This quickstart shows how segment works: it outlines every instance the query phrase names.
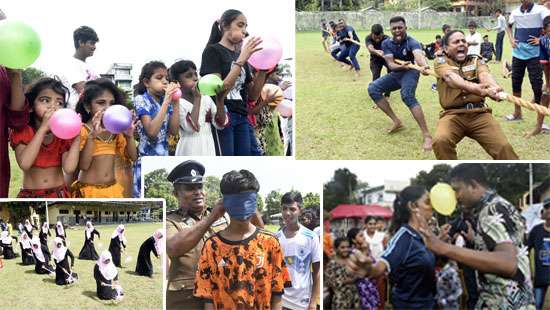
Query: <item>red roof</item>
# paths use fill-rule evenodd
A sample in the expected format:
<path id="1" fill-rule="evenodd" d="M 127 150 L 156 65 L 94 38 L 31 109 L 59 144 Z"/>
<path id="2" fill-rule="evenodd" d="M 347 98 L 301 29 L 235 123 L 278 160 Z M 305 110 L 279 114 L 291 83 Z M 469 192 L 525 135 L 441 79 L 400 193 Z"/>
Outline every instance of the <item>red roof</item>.
<path id="1" fill-rule="evenodd" d="M 373 216 L 378 216 L 383 217 L 387 219 L 392 217 L 392 210 L 389 208 L 383 207 L 379 205 L 345 205 L 343 204 L 338 206 L 330 212 L 333 219 L 355 217 L 359 218 L 363 218 L 368 215 Z"/>

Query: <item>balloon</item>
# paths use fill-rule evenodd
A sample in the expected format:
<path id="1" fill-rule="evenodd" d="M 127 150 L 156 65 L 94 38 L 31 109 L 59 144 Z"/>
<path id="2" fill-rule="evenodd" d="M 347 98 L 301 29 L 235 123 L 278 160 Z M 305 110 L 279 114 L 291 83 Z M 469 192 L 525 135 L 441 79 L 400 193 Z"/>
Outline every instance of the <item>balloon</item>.
<path id="1" fill-rule="evenodd" d="M 262 42 L 259 46 L 263 49 L 252 54 L 248 61 L 252 66 L 258 70 L 266 70 L 274 68 L 279 62 L 282 56 L 282 47 L 278 40 L 271 36 L 262 37 Z"/>
<path id="2" fill-rule="evenodd" d="M 293 105 L 292 101 L 285 99 L 279 104 L 278 104 L 275 110 L 277 110 L 281 116 L 286 117 L 291 117 L 293 113 Z"/>
<path id="3" fill-rule="evenodd" d="M 181 90 L 179 88 L 172 94 L 172 98 L 171 98 L 173 102 L 177 102 L 181 98 L 182 94 Z"/>
<path id="4" fill-rule="evenodd" d="M 215 96 L 217 92 L 221 89 L 223 85 L 223 80 L 222 82 L 221 78 L 214 74 L 208 74 L 204 76 L 199 80 L 198 88 L 201 94 L 208 96 Z"/>
<path id="5" fill-rule="evenodd" d="M 0 65 L 10 68 L 17 69 L 23 69 L 33 64 L 40 54 L 41 48 L 41 42 L 39 36 L 31 27 L 20 21 L 5 20 L 0 22 Z"/>
<path id="6" fill-rule="evenodd" d="M 430 200 L 433 207 L 440 214 L 448 216 L 454 212 L 457 203 L 456 196 L 454 191 L 450 185 L 445 183 L 438 183 L 434 186 L 433 186 L 430 192 Z"/>
<path id="7" fill-rule="evenodd" d="M 61 109 L 54 112 L 49 121 L 50 128 L 53 134 L 57 137 L 61 139 L 68 140 L 73 138 L 80 134 L 82 124 L 80 116 L 72 109 L 64 108 L 66 109 Z"/>
<path id="8" fill-rule="evenodd" d="M 282 102 L 284 98 L 283 93 L 283 92 L 280 87 L 277 86 L 272 84 L 265 84 L 262 89 L 261 94 L 260 94 L 263 100 L 270 96 L 275 95 L 273 101 L 267 103 L 271 106 L 276 106 Z"/>
<path id="9" fill-rule="evenodd" d="M 108 131 L 114 134 L 117 134 L 125 131 L 131 126 L 132 122 L 132 113 L 124 106 L 118 104 L 109 107 L 105 111 L 103 115 L 103 124 Z"/>

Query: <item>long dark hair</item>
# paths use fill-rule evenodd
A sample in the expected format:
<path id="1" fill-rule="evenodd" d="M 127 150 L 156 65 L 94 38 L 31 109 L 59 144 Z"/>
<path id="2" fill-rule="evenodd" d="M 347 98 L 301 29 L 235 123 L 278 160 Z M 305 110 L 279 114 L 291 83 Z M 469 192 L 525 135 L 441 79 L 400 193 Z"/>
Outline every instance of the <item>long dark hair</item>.
<path id="1" fill-rule="evenodd" d="M 89 81 L 85 84 L 84 91 L 80 97 L 75 109 L 75 111 L 81 115 L 83 124 L 87 122 L 93 117 L 91 110 L 91 104 L 93 100 L 99 96 L 105 91 L 109 91 L 114 96 L 115 104 L 126 106 L 126 98 L 123 92 L 109 79 L 104 78 L 100 78 L 100 79 Z M 90 106 L 90 113 L 86 110 L 85 106 Z"/>
<path id="2" fill-rule="evenodd" d="M 167 69 L 167 68 L 163 62 L 157 61 L 152 61 L 147 63 L 142 67 L 142 69 L 139 78 L 138 84 L 134 85 L 134 92 L 139 95 L 143 94 L 147 91 L 146 87 L 144 83 L 144 79 L 150 79 L 154 73 L 155 70 L 160 68 Z"/>
<path id="3" fill-rule="evenodd" d="M 411 211 L 408 206 L 409 201 L 412 203 L 418 201 L 427 191 L 425 187 L 419 186 L 408 186 L 401 191 L 396 197 L 394 201 L 393 206 L 394 211 L 392 220 L 390 226 L 389 231 L 392 236 L 400 227 L 409 222 L 411 215 Z"/>
<path id="4" fill-rule="evenodd" d="M 48 77 L 39 79 L 30 86 L 24 96 L 31 106 L 34 106 L 34 102 L 42 90 L 49 89 L 53 90 L 57 94 L 61 95 L 64 99 L 63 108 L 65 108 L 68 100 L 69 93 L 69 89 L 63 85 L 63 83 L 57 79 Z M 30 114 L 30 123 L 32 127 L 36 127 L 37 116 L 33 110 Z"/>
<path id="5" fill-rule="evenodd" d="M 224 12 L 221 17 L 219 21 L 215 21 L 212 26 L 210 36 L 208 41 L 207 46 L 213 44 L 217 43 L 222 39 L 223 33 L 224 28 L 229 26 L 239 15 L 244 15 L 241 11 L 233 9 L 229 9 Z"/>

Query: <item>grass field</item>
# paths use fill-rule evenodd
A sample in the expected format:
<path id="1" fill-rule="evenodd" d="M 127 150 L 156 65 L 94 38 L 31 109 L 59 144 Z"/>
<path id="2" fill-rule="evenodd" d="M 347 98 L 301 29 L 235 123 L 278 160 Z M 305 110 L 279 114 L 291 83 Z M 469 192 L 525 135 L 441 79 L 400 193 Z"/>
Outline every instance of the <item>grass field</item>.
<path id="1" fill-rule="evenodd" d="M 358 54 L 362 75 L 357 81 L 353 81 L 353 73 L 344 71 L 321 46 L 321 35 L 317 32 L 312 33 L 296 33 L 296 94 L 297 100 L 296 135 L 297 159 L 435 159 L 434 153 L 421 151 L 421 133 L 412 116 L 402 101 L 398 92 L 392 93 L 390 101 L 393 109 L 405 125 L 405 129 L 392 135 L 386 134 L 386 129 L 390 127 L 392 121 L 379 109 L 373 109 L 374 104 L 368 95 L 367 86 L 373 80 L 369 68 L 369 53 L 363 45 Z M 513 104 L 505 102 L 499 103 L 488 100 L 489 105 L 493 108 L 493 114 L 501 125 L 510 142 L 521 159 L 546 159 L 550 148 L 550 135 L 541 135 L 526 140 L 523 135 L 535 126 L 536 113 L 523 109 L 524 120 L 520 122 L 508 122 L 503 120 L 504 116 L 513 113 Z M 434 77 L 421 76 L 417 90 L 417 98 L 422 106 L 430 132 L 434 134 L 440 108 L 437 92 L 431 91 L 431 85 L 436 82 Z M 466 138 L 458 146 L 458 159 L 491 159 L 474 140 Z M 424 43 L 432 42 L 440 30 L 408 31 L 414 38 Z M 502 78 L 501 65 L 490 64 L 491 71 L 505 91 L 511 93 L 511 80 Z M 526 75 L 523 85 L 523 98 L 531 100 L 532 92 Z M 503 59 L 511 60 L 511 48 L 505 37 Z M 358 33 L 362 43 L 368 33 L 364 31 Z M 494 42 L 496 36 L 495 32 L 489 32 L 489 40 Z M 482 35 L 488 33 L 481 30 Z"/>
<path id="2" fill-rule="evenodd" d="M 162 223 L 149 223 L 145 224 L 126 224 L 126 236 L 128 240 L 127 257 L 131 257 L 127 263 L 123 253 L 122 260 L 123 269 L 119 269 L 119 280 L 125 292 L 125 297 L 123 301 L 117 304 L 111 301 L 103 301 L 98 299 L 96 295 L 96 283 L 93 277 L 93 270 L 95 261 L 80 260 L 77 258 L 84 241 L 84 232 L 82 228 L 67 230 L 70 249 L 76 257 L 74 270 L 79 276 L 79 283 L 68 286 L 56 286 L 54 276 L 39 275 L 34 272 L 34 266 L 21 266 L 21 257 L 11 260 L 4 260 L 4 267 L 0 272 L 0 281 L 2 289 L 2 309 L 9 309 L 21 308 L 30 309 L 102 309 L 109 307 L 123 309 L 162 309 L 162 271 L 160 261 L 152 255 L 154 270 L 153 278 L 138 276 L 134 274 L 139 248 L 142 242 L 152 235 L 155 230 L 162 227 Z M 101 235 L 101 239 L 95 241 L 97 252 L 108 249 L 110 237 L 116 225 L 95 226 Z"/>

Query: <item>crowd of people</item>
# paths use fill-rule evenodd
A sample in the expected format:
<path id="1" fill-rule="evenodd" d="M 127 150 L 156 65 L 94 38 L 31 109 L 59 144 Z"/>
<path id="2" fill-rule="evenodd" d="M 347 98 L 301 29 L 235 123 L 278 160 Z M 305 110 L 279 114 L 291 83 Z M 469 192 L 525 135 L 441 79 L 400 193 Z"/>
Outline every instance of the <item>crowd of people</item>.
<path id="1" fill-rule="evenodd" d="M 370 34 L 366 36 L 364 43 L 370 55 L 369 65 L 373 80 L 368 86 L 368 92 L 375 105 L 393 121 L 387 133 L 394 134 L 403 129 L 402 121 L 389 104 L 390 93 L 399 90 L 402 100 L 409 109 L 421 131 L 423 151 L 433 151 L 437 159 L 457 159 L 456 145 L 466 136 L 478 142 L 493 159 L 519 159 L 498 123 L 491 114 L 492 110 L 486 103 L 487 97 L 497 102 L 505 99 L 503 89 L 495 80 L 489 71 L 488 63 L 494 56 L 497 63 L 502 61 L 503 41 L 506 32 L 512 48 L 512 63 L 503 62 L 506 77 L 511 76 L 514 97 L 521 98 L 521 89 L 526 69 L 534 96 L 533 102 L 548 108 L 549 76 L 548 72 L 550 47 L 547 43 L 550 37 L 550 1 L 540 1 L 540 5 L 530 0 L 523 0 L 521 5 L 512 11 L 507 21 L 500 9 L 496 9 L 497 26 L 487 29 L 497 31 L 496 48 L 487 36 L 482 37 L 477 30 L 478 26 L 473 20 L 468 23 L 469 34 L 448 25 L 442 25 L 443 34 L 436 36 L 436 41 L 425 45 L 408 34 L 406 20 L 401 16 L 394 16 L 389 21 L 391 35 L 385 35 L 383 26 L 379 24 L 372 25 Z M 356 56 L 362 45 L 354 28 L 341 18 L 337 23 L 333 21 L 321 21 L 322 43 L 325 50 L 330 53 L 333 59 L 359 76 L 360 65 Z M 433 135 L 428 128 L 421 104 L 417 99 L 417 87 L 420 74 L 437 76 L 437 82 L 432 88 L 438 92 L 440 104 L 443 110 Z M 548 131 L 548 126 L 544 122 L 544 113 L 538 113 L 535 128 L 524 136 L 528 138 Z M 504 117 L 506 121 L 522 121 L 521 105 L 515 105 L 514 112 Z M 434 59 L 433 71 L 426 59 Z M 380 73 L 385 66 L 387 75 Z"/>
<path id="2" fill-rule="evenodd" d="M 173 185 L 179 208 L 167 214 L 167 254 L 169 259 L 166 309 L 219 309 L 223 308 L 234 309 L 248 308 L 253 309 L 320 309 L 320 263 L 321 249 L 319 239 L 319 217 L 303 208 L 303 200 L 300 192 L 288 192 L 281 197 L 282 226 L 275 234 L 264 230 L 264 223 L 257 209 L 257 194 L 261 185 L 249 170 L 230 171 L 223 176 L 219 184 L 222 197 L 211 210 L 206 209 L 206 196 L 203 186 L 204 165 L 190 159 L 178 165 L 168 174 L 168 179 Z"/>
<path id="3" fill-rule="evenodd" d="M 143 65 L 131 102 L 126 101 L 127 95 L 108 78 L 100 78 L 86 61 L 94 55 L 99 37 L 92 27 L 82 26 L 73 32 L 75 52 L 64 71 L 49 72 L 53 77 L 40 78 L 24 88 L 21 71 L 0 66 L 0 104 L 2 108 L 2 171 L 1 197 L 7 197 L 10 171 L 7 146 L 8 140 L 15 152 L 17 164 L 24 174 L 18 198 L 109 198 L 140 197 L 141 179 L 141 160 L 142 156 L 195 155 L 207 156 L 292 155 L 292 116 L 281 117 L 275 108 L 283 99 L 292 100 L 292 82 L 284 80 L 277 72 L 277 66 L 268 70 L 255 70 L 248 62 L 251 56 L 261 49 L 262 39 L 255 36 L 246 41 L 248 24 L 245 15 L 237 10 L 227 10 L 212 26 L 210 37 L 204 49 L 200 69 L 191 60 L 180 60 L 169 66 L 159 61 L 152 61 Z M 72 139 L 62 139 L 52 134 L 52 117 L 56 111 L 63 108 L 74 109 L 82 118 L 81 134 Z M 116 134 L 107 130 L 102 120 L 106 110 L 113 105 L 130 106 L 135 118 L 127 130 Z M 201 77 L 210 74 L 218 76 L 223 83 L 212 98 L 203 94 L 198 90 L 199 72 Z M 0 11 L 0 20 L 6 17 Z"/>
<path id="4" fill-rule="evenodd" d="M 55 277 L 55 284 L 61 286 L 76 284 L 83 277 L 88 278 L 88 273 L 83 270 L 79 270 L 80 278 L 75 267 L 75 256 L 70 248 L 65 225 L 58 221 L 53 228 L 55 235 L 50 247 L 48 240 L 52 235 L 49 223 L 44 222 L 40 230 L 27 219 L 24 224 L 19 223 L 17 228 L 19 239 L 11 233 L 13 229 L 11 224 L 0 219 L 0 269 L 4 268 L 3 260 L 11 260 L 21 256 L 21 265 L 25 266 L 34 265 L 34 269 L 37 274 Z M 127 245 L 127 240 L 125 236 L 125 227 L 121 224 L 116 227 L 111 236 L 108 249 L 103 251 L 98 255 L 94 241 L 96 235 L 99 240 L 101 235 L 89 219 L 84 226 L 84 243 L 77 258 L 81 260 L 87 260 L 96 261 L 92 274 L 96 284 L 96 294 L 99 299 L 120 301 L 124 298 L 124 293 L 118 277 L 118 268 L 123 268 L 121 258 Z M 153 266 L 150 258 L 151 253 L 158 258 L 163 253 L 164 245 L 163 233 L 162 229 L 158 229 L 153 235 L 143 242 L 140 247 L 135 270 L 136 275 L 152 277 L 153 273 Z M 19 243 L 19 254 L 14 248 L 14 241 Z"/>
<path id="5" fill-rule="evenodd" d="M 495 192 L 487 180 L 487 174 L 482 165 L 465 163 L 455 166 L 449 174 L 448 179 L 455 192 L 460 207 L 453 218 L 441 218 L 443 225 L 439 226 L 435 218 L 427 189 L 421 186 L 408 186 L 398 193 L 393 205 L 393 214 L 389 227 L 385 230 L 383 225 L 377 226 L 375 217 L 367 216 L 362 227 L 349 229 L 346 236 L 334 238 L 329 232 L 325 233 L 324 252 L 325 278 L 324 309 L 383 309 L 387 301 L 396 309 L 537 309 L 544 309 L 545 294 L 550 283 L 550 255 L 548 251 L 550 231 L 550 198 L 545 199 L 540 214 L 542 222 L 528 232 L 518 209 Z M 530 269 L 530 259 L 534 261 L 534 269 Z"/>

